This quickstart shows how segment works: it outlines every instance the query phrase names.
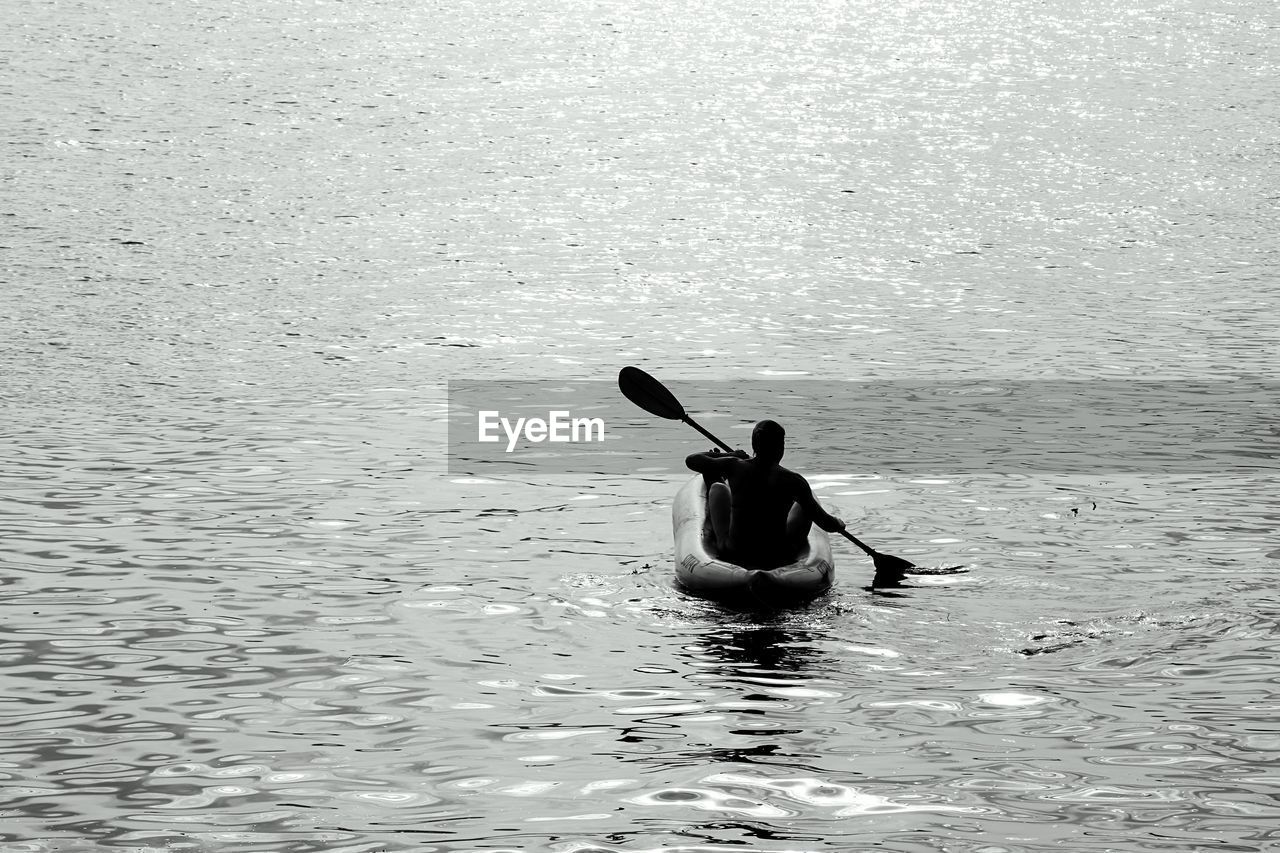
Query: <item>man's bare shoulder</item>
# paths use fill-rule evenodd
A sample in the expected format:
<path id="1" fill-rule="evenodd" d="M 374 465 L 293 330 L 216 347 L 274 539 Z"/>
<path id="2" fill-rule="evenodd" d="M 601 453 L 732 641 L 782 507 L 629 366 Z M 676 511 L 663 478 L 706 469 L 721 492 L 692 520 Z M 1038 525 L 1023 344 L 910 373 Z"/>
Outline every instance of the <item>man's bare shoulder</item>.
<path id="1" fill-rule="evenodd" d="M 777 484 L 792 491 L 809 489 L 809 485 L 805 477 L 795 471 L 779 466 L 776 470 Z"/>

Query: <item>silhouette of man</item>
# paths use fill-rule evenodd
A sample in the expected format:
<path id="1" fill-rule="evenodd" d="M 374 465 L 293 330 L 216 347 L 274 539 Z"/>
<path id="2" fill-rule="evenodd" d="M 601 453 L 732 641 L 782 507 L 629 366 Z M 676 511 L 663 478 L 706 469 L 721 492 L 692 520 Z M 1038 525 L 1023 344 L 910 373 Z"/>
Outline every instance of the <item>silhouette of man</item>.
<path id="1" fill-rule="evenodd" d="M 846 525 L 819 506 L 805 477 L 779 465 L 784 452 L 785 430 L 774 420 L 762 420 L 754 427 L 751 440 L 754 457 L 740 450 L 728 454 L 717 450 L 689 455 L 686 459 L 687 468 L 702 474 L 708 485 L 707 508 L 719 557 L 745 567 L 771 569 L 792 563 L 805 545 L 812 523 L 829 532 L 839 532 Z"/>

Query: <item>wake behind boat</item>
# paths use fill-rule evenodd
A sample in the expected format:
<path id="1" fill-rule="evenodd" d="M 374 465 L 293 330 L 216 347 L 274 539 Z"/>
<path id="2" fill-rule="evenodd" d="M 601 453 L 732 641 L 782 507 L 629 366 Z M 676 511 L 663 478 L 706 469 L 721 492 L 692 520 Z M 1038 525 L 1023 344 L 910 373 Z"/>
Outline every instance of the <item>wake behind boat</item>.
<path id="1" fill-rule="evenodd" d="M 793 605 L 812 599 L 824 593 L 831 587 L 834 577 L 834 562 L 828 535 L 815 525 L 810 530 L 805 548 L 788 564 L 774 569 L 757 569 L 735 564 L 719 557 L 706 514 L 707 488 L 703 477 L 699 475 L 691 478 L 678 492 L 673 503 L 673 527 L 675 542 L 676 579 L 679 586 L 689 592 L 705 597 L 769 607 Z"/>

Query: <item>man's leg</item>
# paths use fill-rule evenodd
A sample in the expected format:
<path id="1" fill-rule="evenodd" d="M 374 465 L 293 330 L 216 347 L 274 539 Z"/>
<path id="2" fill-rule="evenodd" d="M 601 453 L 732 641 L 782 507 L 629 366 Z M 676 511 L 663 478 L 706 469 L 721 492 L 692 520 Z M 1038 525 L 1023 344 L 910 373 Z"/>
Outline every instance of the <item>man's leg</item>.
<path id="1" fill-rule="evenodd" d="M 786 529 L 787 541 L 792 553 L 797 553 L 806 546 L 809 533 L 812 525 L 811 521 L 798 503 L 793 503 L 788 515 Z"/>
<path id="2" fill-rule="evenodd" d="M 715 539 L 717 549 L 723 552 L 727 545 L 731 526 L 732 515 L 731 494 L 729 486 L 723 482 L 716 482 L 708 488 L 707 505 L 707 512 Z"/>

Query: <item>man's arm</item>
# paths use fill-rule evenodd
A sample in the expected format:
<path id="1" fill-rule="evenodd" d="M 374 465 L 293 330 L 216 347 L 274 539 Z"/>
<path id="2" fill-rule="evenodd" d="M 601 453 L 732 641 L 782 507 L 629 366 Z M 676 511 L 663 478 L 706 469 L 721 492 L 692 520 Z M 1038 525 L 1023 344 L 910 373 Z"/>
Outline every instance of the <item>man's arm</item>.
<path id="1" fill-rule="evenodd" d="M 804 477 L 793 472 L 794 479 L 791 484 L 792 488 L 792 497 L 800 505 L 807 515 L 818 527 L 827 532 L 836 532 L 844 529 L 844 522 L 826 512 L 818 502 Z"/>
<path id="2" fill-rule="evenodd" d="M 713 450 L 708 452 L 691 454 L 686 457 L 685 463 L 688 468 L 698 473 L 725 476 L 742 460 L 750 457 L 740 450 L 729 453 L 724 453 L 718 450 Z"/>

